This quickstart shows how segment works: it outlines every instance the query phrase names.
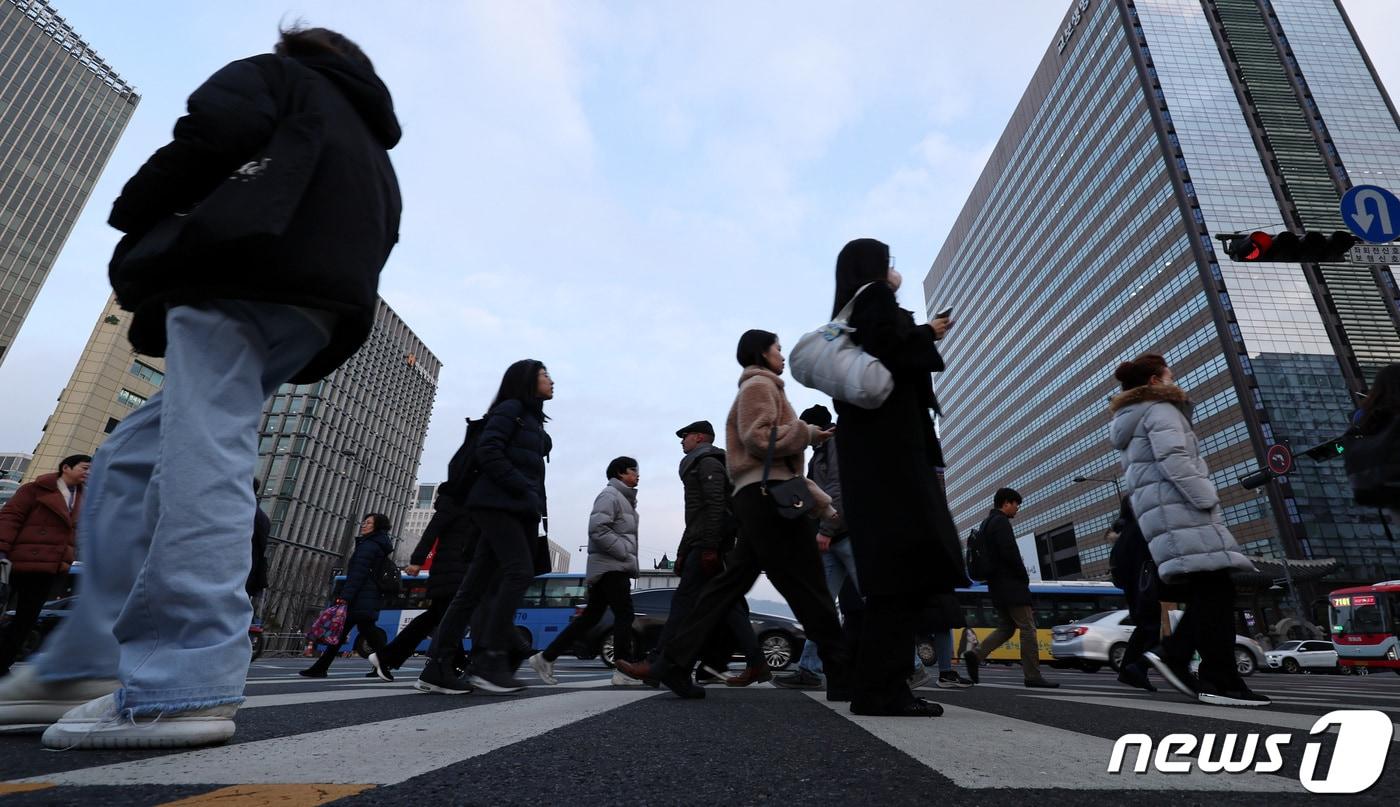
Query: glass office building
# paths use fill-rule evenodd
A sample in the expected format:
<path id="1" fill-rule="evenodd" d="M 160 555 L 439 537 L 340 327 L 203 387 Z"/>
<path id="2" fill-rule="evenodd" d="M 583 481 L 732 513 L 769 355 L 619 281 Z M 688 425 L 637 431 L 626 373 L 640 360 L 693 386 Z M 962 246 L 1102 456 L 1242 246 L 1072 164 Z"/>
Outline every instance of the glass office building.
<path id="1" fill-rule="evenodd" d="M 45 0 L 0 0 L 0 363 L 4 359 L 101 172 L 139 102 L 139 96 Z"/>
<path id="2" fill-rule="evenodd" d="M 959 325 L 943 346 L 949 369 L 938 377 L 950 504 L 963 534 L 980 523 L 1000 485 L 1016 486 L 1028 499 L 1015 527 L 1019 536 L 1033 536 L 1045 578 L 1101 577 L 1107 575 L 1107 529 L 1115 517 L 1121 470 L 1106 435 L 1115 366 L 1147 350 L 1164 354 L 1195 403 L 1194 425 L 1221 495 L 1226 522 L 1249 554 L 1267 558 L 1336 559 L 1341 568 L 1324 584 L 1400 577 L 1400 545 L 1388 540 L 1378 512 L 1355 507 L 1340 463 L 1299 458 L 1292 473 L 1256 491 L 1243 490 L 1236 480 L 1260 467 L 1268 446 L 1284 442 L 1298 452 L 1341 434 L 1376 368 L 1400 359 L 1400 313 L 1394 276 L 1386 266 L 1235 264 L 1219 248 L 1215 235 L 1243 230 L 1340 230 L 1339 197 L 1352 184 L 1382 184 L 1400 191 L 1400 132 L 1395 111 L 1336 0 L 1075 0 L 924 282 L 929 313 L 951 306 Z"/>

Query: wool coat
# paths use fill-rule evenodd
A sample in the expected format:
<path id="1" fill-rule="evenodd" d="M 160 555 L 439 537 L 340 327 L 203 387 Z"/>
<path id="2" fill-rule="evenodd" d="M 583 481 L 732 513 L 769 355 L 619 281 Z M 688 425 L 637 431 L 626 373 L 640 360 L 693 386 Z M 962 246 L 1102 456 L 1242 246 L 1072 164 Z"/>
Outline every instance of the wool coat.
<path id="1" fill-rule="evenodd" d="M 384 563 L 392 563 L 393 542 L 386 532 L 375 532 L 368 535 L 357 536 L 354 550 L 346 569 L 346 580 L 339 596 L 347 602 L 347 614 L 352 618 L 367 616 L 372 618 L 378 614 L 382 604 L 382 594 L 378 586 L 377 579 Z"/>
<path id="2" fill-rule="evenodd" d="M 1162 580 L 1169 582 L 1192 573 L 1229 569 L 1252 571 L 1254 566 L 1240 551 L 1238 545 L 1224 524 L 1218 492 L 1200 455 L 1199 444 L 1190 422 L 1191 404 L 1184 391 L 1173 384 L 1149 384 L 1116 395 L 1109 404 L 1114 417 L 1110 427 L 1110 441 L 1120 455 L 1133 510 Z"/>
<path id="3" fill-rule="evenodd" d="M 889 369 L 895 383 L 889 398 L 877 409 L 866 409 L 840 401 L 834 402 L 840 417 L 836 437 L 845 522 L 853 544 L 861 591 L 866 596 L 921 596 L 947 592 L 967 582 L 964 559 L 943 488 L 936 475 L 944 460 L 930 412 L 937 408 L 930 374 L 945 368 L 930 327 L 915 324 L 912 313 L 898 306 L 893 291 L 884 283 L 874 283 L 856 298 L 849 324 L 855 329 L 850 338 Z"/>
<path id="4" fill-rule="evenodd" d="M 631 578 L 639 577 L 638 546 L 639 519 L 636 509 L 636 490 L 617 479 L 611 479 L 595 500 L 589 519 L 588 532 L 589 536 L 586 581 L 592 583 L 608 572 L 622 572 Z"/>
<path id="5" fill-rule="evenodd" d="M 988 568 L 987 587 L 996 607 L 1007 608 L 1032 605 L 1032 600 L 1029 585 L 1029 576 L 1018 548 L 1010 518 L 998 509 L 993 509 L 983 522 L 979 536 Z"/>
<path id="6" fill-rule="evenodd" d="M 480 532 L 465 510 L 449 496 L 439 495 L 434 505 L 435 511 L 410 557 L 410 565 L 422 566 L 426 563 L 429 552 L 434 552 L 427 587 L 429 597 L 435 600 L 442 598 L 452 599 L 465 575 Z"/>
<path id="7" fill-rule="evenodd" d="M 59 473 L 49 473 L 21 486 L 0 511 L 0 552 L 9 557 L 13 572 L 57 574 L 66 573 L 75 559 L 75 541 L 76 527 L 82 495 L 81 488 L 74 492 L 74 506 L 70 509 L 58 487 Z"/>
<path id="8" fill-rule="evenodd" d="M 134 313 L 128 336 L 137 352 L 163 357 L 166 348 L 165 313 L 168 306 L 218 299 L 257 300 L 329 311 L 337 317 L 329 344 L 290 379 L 294 383 L 310 383 L 330 373 L 365 343 L 375 319 L 379 273 L 398 238 L 401 202 L 397 179 L 387 153 L 402 136 L 389 92 L 371 68 L 332 54 L 290 57 L 265 54 L 231 63 L 214 74 L 188 98 L 188 113 L 175 124 L 172 142 L 155 152 L 127 183 L 112 208 L 109 223 L 126 234 L 111 265 L 110 278 L 120 306 Z M 230 250 L 215 251 L 195 266 L 173 265 L 154 272 L 124 270 L 120 257 L 161 220 L 195 207 L 268 143 L 282 120 L 294 114 L 314 115 L 322 121 L 320 153 L 306 191 L 270 259 L 250 261 Z"/>

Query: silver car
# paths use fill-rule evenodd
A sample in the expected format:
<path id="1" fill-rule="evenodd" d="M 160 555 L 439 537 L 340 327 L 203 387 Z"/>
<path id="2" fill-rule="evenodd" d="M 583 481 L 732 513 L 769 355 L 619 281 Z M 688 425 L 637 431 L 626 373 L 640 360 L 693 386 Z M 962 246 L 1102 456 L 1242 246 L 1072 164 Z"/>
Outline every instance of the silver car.
<path id="1" fill-rule="evenodd" d="M 1106 665 L 1116 670 L 1120 667 L 1129 639 L 1135 626 L 1126 608 L 1094 614 L 1070 624 L 1052 627 L 1051 656 L 1057 660 L 1069 662 L 1088 672 L 1096 672 Z M 1249 676 L 1265 663 L 1265 654 L 1261 646 L 1251 638 L 1236 634 L 1234 651 L 1237 668 L 1241 675 Z M 1174 628 L 1182 616 L 1182 611 L 1171 611 L 1171 623 Z"/>
<path id="2" fill-rule="evenodd" d="M 1270 669 L 1292 673 L 1314 671 L 1339 671 L 1338 655 L 1332 642 L 1324 640 L 1296 640 L 1286 642 L 1265 653 L 1266 663 Z"/>

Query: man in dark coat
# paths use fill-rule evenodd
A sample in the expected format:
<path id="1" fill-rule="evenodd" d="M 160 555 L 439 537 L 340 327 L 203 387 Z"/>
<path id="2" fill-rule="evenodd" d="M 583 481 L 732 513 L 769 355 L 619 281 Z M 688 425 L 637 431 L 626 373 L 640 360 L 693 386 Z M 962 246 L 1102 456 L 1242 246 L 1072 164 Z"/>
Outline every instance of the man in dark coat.
<path id="1" fill-rule="evenodd" d="M 66 708 L 44 734 L 43 743 L 58 748 L 180 747 L 224 742 L 231 737 L 247 674 L 251 605 L 244 589 L 251 565 L 247 530 L 257 503 L 248 483 L 256 474 L 258 424 L 264 402 L 286 382 L 313 382 L 336 368 L 363 343 L 376 316 L 378 275 L 398 237 L 401 196 L 387 152 L 401 137 L 390 95 L 361 48 L 333 30 L 285 29 L 274 53 L 232 62 L 195 89 L 172 138 L 129 180 L 113 207 L 109 223 L 126 234 L 108 269 L 116 299 L 132 315 L 128 335 L 137 352 L 166 357 L 166 375 L 161 391 L 122 420 L 97 453 L 93 468 L 79 538 L 85 569 L 83 595 L 22 681 L 0 687 L 0 723 L 10 718 L 10 706 Z M 103 681 L 109 694 L 73 704 L 78 682 Z"/>
<path id="2" fill-rule="evenodd" d="M 328 645 L 314 665 L 298 673 L 305 677 L 324 678 L 351 630 L 358 628 L 359 634 L 376 653 L 382 652 L 385 645 L 383 632 L 376 624 L 382 602 L 382 595 L 378 585 L 378 579 L 386 564 L 392 566 L 393 542 L 388 533 L 391 528 L 390 520 L 383 514 L 373 513 L 365 516 L 345 573 L 346 578 L 335 604 L 347 605 L 347 616 L 342 634 L 336 644 Z"/>
<path id="3" fill-rule="evenodd" d="M 252 565 L 245 588 L 249 597 L 254 598 L 268 587 L 266 553 L 270 539 L 271 527 L 270 519 L 261 507 L 254 507 L 254 523 L 252 537 Z M 253 489 L 256 495 L 260 490 L 259 480 L 253 480 Z"/>
<path id="4" fill-rule="evenodd" d="M 15 605 L 15 615 L 0 634 L 0 676 L 6 675 L 23 647 L 25 638 L 33 628 L 45 603 L 61 576 L 66 575 L 75 557 L 75 530 L 91 460 L 88 455 L 73 455 L 62 460 L 58 473 L 44 474 L 21 486 L 0 511 L 0 559 L 11 562 L 10 582 Z M 0 608 L 8 607 L 8 603 L 0 603 Z"/>
<path id="5" fill-rule="evenodd" d="M 987 585 L 998 614 L 998 627 L 977 649 L 967 651 L 963 657 L 973 682 L 979 680 L 978 667 L 1001 645 L 1020 632 L 1020 654 L 1025 686 L 1036 688 L 1057 688 L 1058 684 L 1045 680 L 1039 668 L 1039 648 L 1028 574 L 1018 548 L 1010 520 L 1017 515 L 1023 497 L 1012 488 L 1000 488 L 994 496 L 994 507 L 983 523 L 976 539 L 981 542 L 981 551 L 987 565 Z"/>

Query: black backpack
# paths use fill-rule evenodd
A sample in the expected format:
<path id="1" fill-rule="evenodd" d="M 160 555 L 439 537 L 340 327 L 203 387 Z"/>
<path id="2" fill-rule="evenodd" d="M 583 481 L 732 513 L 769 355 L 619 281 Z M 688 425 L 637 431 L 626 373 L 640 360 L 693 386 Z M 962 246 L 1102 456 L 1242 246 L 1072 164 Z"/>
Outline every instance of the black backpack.
<path id="1" fill-rule="evenodd" d="M 375 583 L 381 594 L 388 596 L 397 596 L 402 593 L 401 571 L 393 561 L 391 554 L 386 553 L 381 560 L 379 568 L 375 576 Z"/>
<path id="2" fill-rule="evenodd" d="M 983 581 L 987 580 L 992 571 L 986 555 L 982 533 L 986 525 L 986 519 L 982 525 L 970 532 L 967 543 L 967 554 L 966 563 L 968 576 L 974 580 Z"/>
<path id="3" fill-rule="evenodd" d="M 462 444 L 449 461 L 447 480 L 440 485 L 437 492 L 438 496 L 446 496 L 460 505 L 465 505 L 469 493 L 480 473 L 480 468 L 475 454 L 489 414 L 487 415 L 475 420 L 468 418 L 466 432 Z M 516 417 L 514 430 L 507 442 L 513 441 L 522 423 L 520 419 Z"/>

